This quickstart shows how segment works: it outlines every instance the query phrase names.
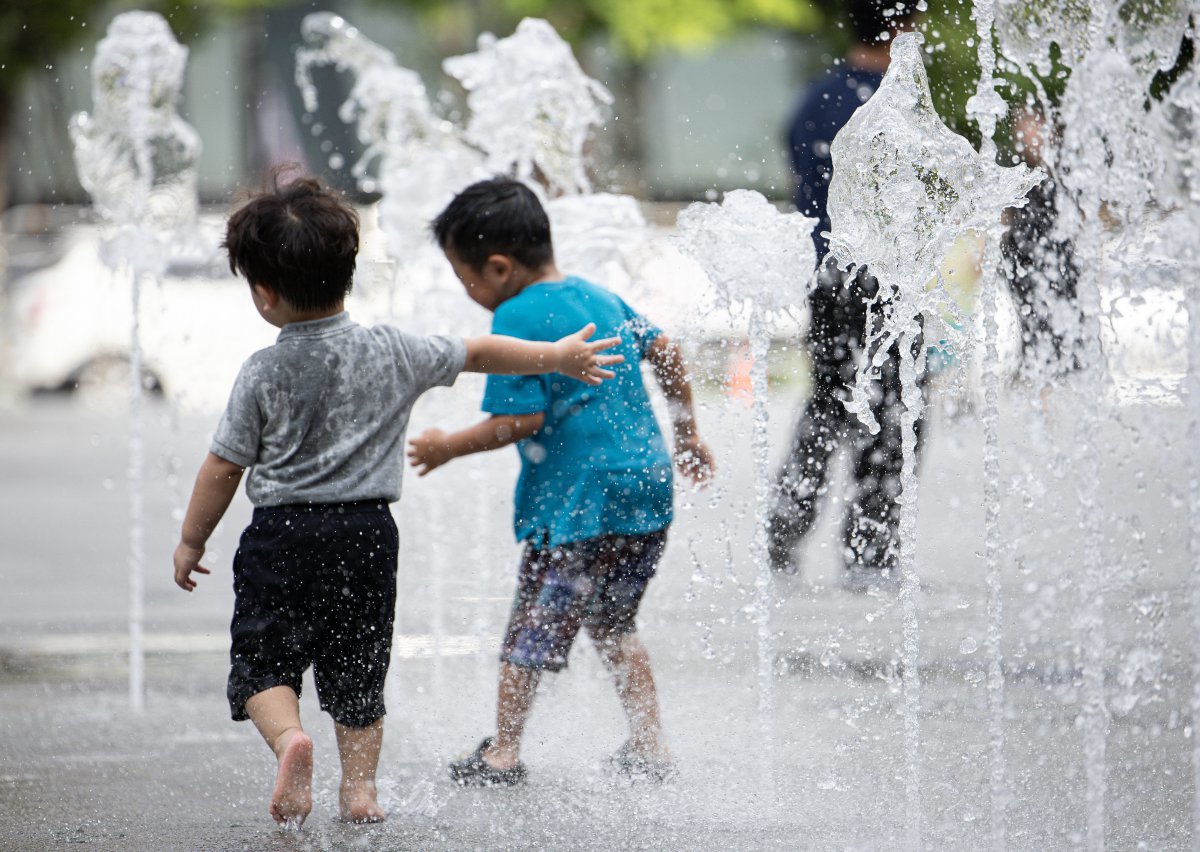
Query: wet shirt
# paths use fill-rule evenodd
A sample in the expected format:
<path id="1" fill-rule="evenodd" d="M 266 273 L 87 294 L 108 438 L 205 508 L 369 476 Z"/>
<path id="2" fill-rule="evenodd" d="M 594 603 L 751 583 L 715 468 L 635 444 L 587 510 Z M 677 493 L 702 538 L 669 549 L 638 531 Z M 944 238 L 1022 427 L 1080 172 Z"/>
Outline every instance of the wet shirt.
<path id="1" fill-rule="evenodd" d="M 430 387 L 452 385 L 465 364 L 466 348 L 462 338 L 416 336 L 387 325 L 363 328 L 345 314 L 285 326 L 272 346 L 254 353 L 242 366 L 210 446 L 211 453 L 250 470 L 245 490 L 254 506 L 400 499 L 404 439 L 411 409 L 417 398 Z"/>
<path id="2" fill-rule="evenodd" d="M 554 341 L 594 321 L 597 339 L 619 334 L 623 342 L 609 352 L 625 355 L 625 362 L 612 368 L 618 377 L 594 387 L 559 374 L 488 377 L 482 409 L 494 415 L 523 415 L 543 412 L 546 418 L 539 432 L 517 444 L 522 464 L 514 501 L 514 529 L 517 539 L 553 546 L 610 534 L 644 534 L 665 528 L 672 519 L 672 464 L 644 386 L 640 365 L 648 348 L 661 332 L 612 293 L 580 278 L 570 277 L 560 282 L 540 283 L 527 288 L 495 309 L 492 332 L 535 341 Z"/>
<path id="3" fill-rule="evenodd" d="M 794 202 L 799 212 L 820 220 L 813 234 L 819 260 L 828 252 L 828 241 L 820 234 L 831 229 L 827 208 L 829 185 L 832 172 L 831 144 L 837 133 L 880 86 L 883 75 L 850 67 L 843 63 L 830 70 L 807 89 L 797 105 L 788 129 L 788 143 L 796 184 Z"/>

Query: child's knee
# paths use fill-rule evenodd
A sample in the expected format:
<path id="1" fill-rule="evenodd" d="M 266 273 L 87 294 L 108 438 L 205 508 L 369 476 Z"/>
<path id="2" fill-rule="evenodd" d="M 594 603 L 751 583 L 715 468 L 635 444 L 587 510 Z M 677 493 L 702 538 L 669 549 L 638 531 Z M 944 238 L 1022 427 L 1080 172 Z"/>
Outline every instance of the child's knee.
<path id="1" fill-rule="evenodd" d="M 588 625 L 587 629 L 589 637 L 602 657 L 609 659 L 620 659 L 629 651 L 641 646 L 637 635 L 636 625 L 631 624 L 620 627 L 605 623 L 598 622 Z"/>

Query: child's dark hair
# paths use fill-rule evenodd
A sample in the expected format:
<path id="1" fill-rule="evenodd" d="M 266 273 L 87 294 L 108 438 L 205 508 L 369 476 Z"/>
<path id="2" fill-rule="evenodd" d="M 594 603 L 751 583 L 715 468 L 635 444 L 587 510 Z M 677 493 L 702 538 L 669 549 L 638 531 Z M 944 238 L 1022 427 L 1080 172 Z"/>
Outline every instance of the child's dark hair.
<path id="1" fill-rule="evenodd" d="M 244 277 L 251 283 L 269 287 L 298 311 L 332 308 L 350 292 L 359 244 L 357 213 L 339 193 L 312 177 L 302 176 L 282 184 L 280 179 L 288 169 L 276 169 L 270 176 L 270 187 L 252 197 L 230 216 L 223 245 L 228 253 L 231 271 Z"/>
<path id="2" fill-rule="evenodd" d="M 527 268 L 538 269 L 554 259 L 549 219 L 539 200 L 532 190 L 519 181 L 502 177 L 478 182 L 461 191 L 432 222 L 430 227 L 435 240 L 443 250 L 452 250 L 456 257 L 473 269 L 482 269 L 490 255 L 508 255 Z"/>

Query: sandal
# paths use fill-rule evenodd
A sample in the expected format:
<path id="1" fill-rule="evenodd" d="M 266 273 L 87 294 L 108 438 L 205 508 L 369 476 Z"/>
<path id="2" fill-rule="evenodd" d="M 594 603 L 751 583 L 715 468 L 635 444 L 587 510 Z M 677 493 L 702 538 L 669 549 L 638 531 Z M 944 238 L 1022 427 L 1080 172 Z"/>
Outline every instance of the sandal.
<path id="1" fill-rule="evenodd" d="M 659 784 L 670 782 L 677 776 L 677 770 L 673 762 L 667 759 L 639 754 L 633 750 L 631 742 L 627 741 L 609 758 L 609 766 L 617 775 L 630 781 L 647 781 Z"/>
<path id="2" fill-rule="evenodd" d="M 492 744 L 492 737 L 486 737 L 473 752 L 449 764 L 450 777 L 461 786 L 480 787 L 510 787 L 523 783 L 526 778 L 526 767 L 520 762 L 508 769 L 496 769 L 484 759 L 483 754 Z"/>

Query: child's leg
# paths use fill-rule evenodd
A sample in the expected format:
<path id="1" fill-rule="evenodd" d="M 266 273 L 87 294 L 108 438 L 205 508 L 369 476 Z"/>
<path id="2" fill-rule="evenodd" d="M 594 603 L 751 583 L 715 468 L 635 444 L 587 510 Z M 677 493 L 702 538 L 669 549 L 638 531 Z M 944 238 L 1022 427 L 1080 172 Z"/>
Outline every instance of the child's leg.
<path id="1" fill-rule="evenodd" d="M 635 631 L 594 641 L 600 657 L 612 676 L 623 708 L 629 722 L 631 734 L 630 746 L 635 753 L 669 759 L 669 755 L 663 739 L 655 684 L 647 651 Z"/>
<path id="2" fill-rule="evenodd" d="M 339 557 L 320 578 L 317 600 L 324 601 L 316 633 L 313 677 L 321 707 L 334 719 L 342 775 L 339 791 L 339 815 L 343 820 L 362 823 L 383 821 L 387 815 L 377 802 L 376 776 L 384 731 L 385 707 L 383 697 L 386 676 L 389 669 L 396 598 L 397 538 L 395 523 L 384 502 L 348 506 L 327 521 L 327 552 Z"/>
<path id="3" fill-rule="evenodd" d="M 663 738 L 655 683 L 648 654 L 636 632 L 636 616 L 649 581 L 654 575 L 666 542 L 666 530 L 643 535 L 608 538 L 597 563 L 603 566 L 603 579 L 587 621 L 587 630 L 603 662 L 610 673 L 630 726 L 631 736 L 629 747 L 636 754 L 661 760 L 670 760 Z"/>
<path id="4" fill-rule="evenodd" d="M 519 761 L 521 739 L 533 702 L 540 673 L 539 669 L 517 666 L 504 661 L 501 666 L 497 702 L 497 731 L 490 748 L 482 752 L 486 762 L 497 769 L 513 768 Z"/>
<path id="5" fill-rule="evenodd" d="M 311 787 L 313 763 L 312 740 L 301 728 L 298 696 L 291 687 L 277 686 L 256 694 L 246 701 L 245 710 L 277 758 L 278 766 L 276 783 L 268 810 L 277 823 L 298 828 L 312 809 Z"/>
<path id="6" fill-rule="evenodd" d="M 350 727 L 335 722 L 335 729 L 342 769 L 342 777 L 339 794 L 340 815 L 343 820 L 360 823 L 384 821 L 386 814 L 377 802 L 376 776 L 383 736 L 383 716 L 367 727 Z"/>

